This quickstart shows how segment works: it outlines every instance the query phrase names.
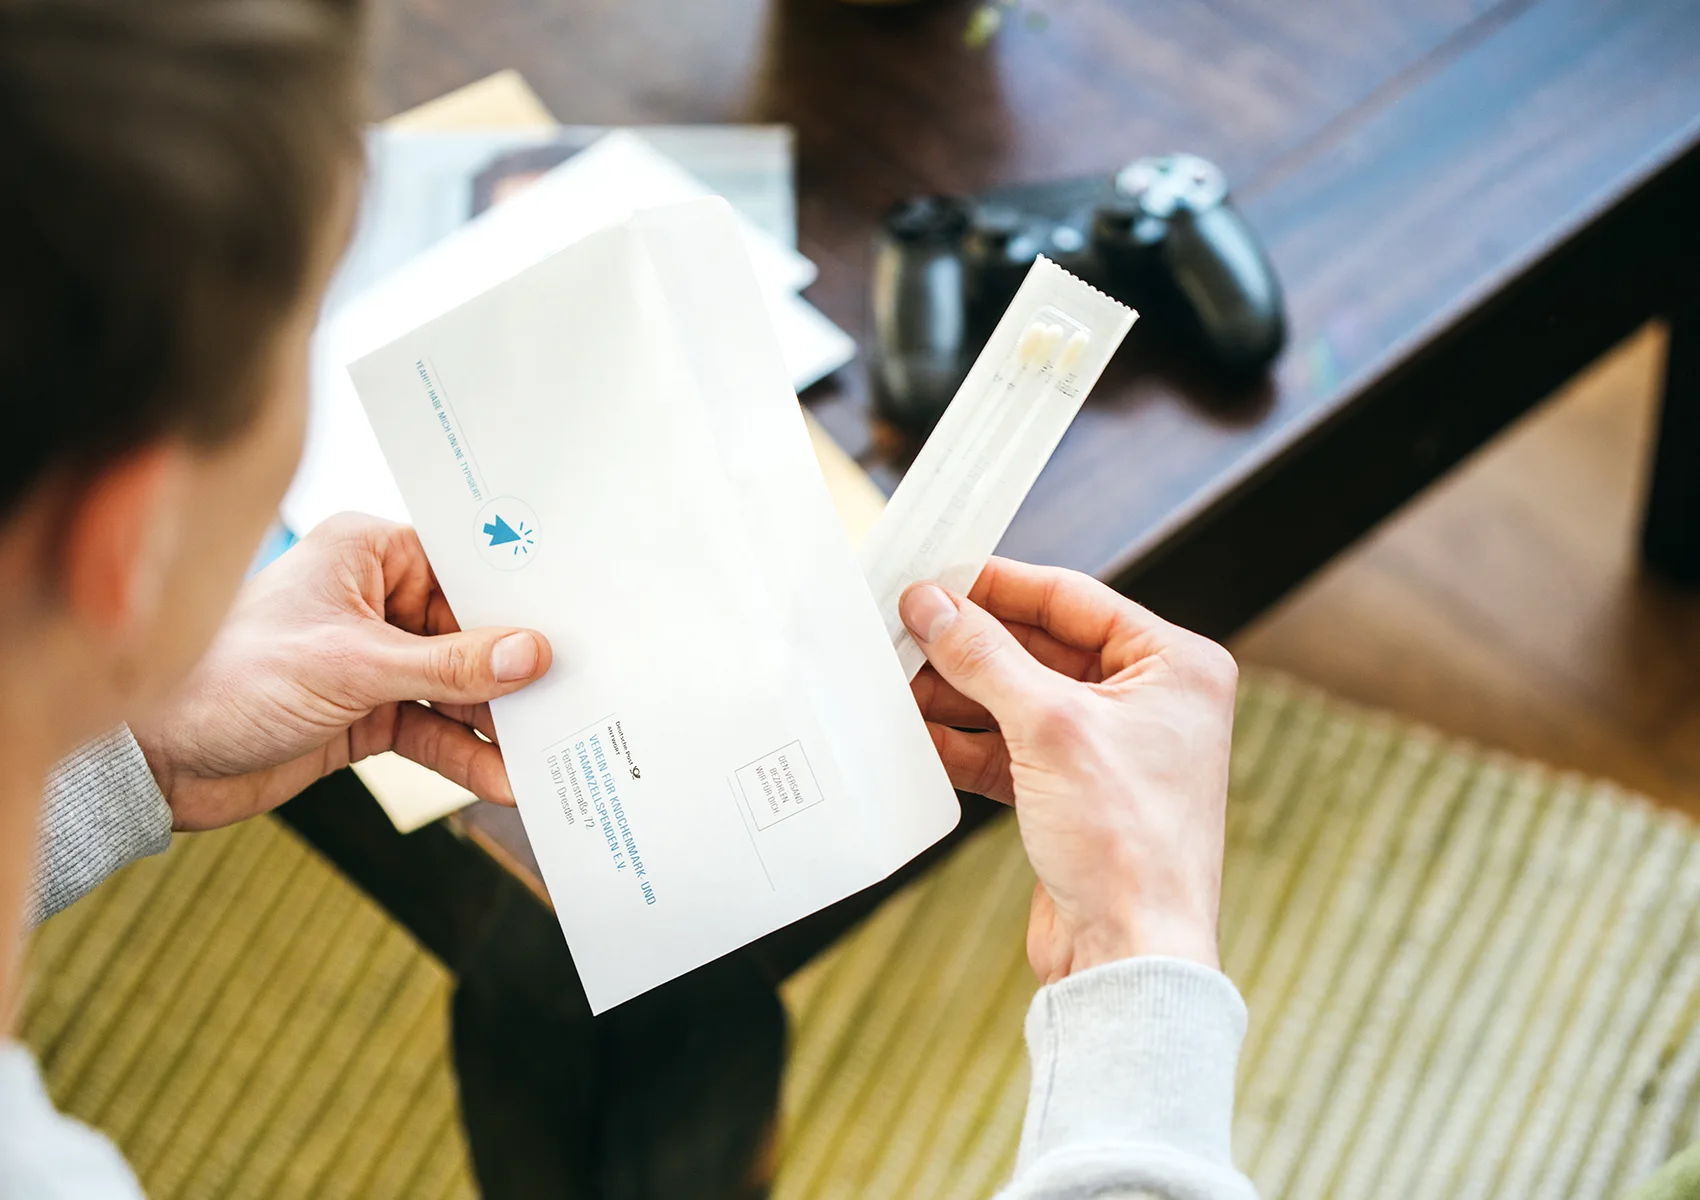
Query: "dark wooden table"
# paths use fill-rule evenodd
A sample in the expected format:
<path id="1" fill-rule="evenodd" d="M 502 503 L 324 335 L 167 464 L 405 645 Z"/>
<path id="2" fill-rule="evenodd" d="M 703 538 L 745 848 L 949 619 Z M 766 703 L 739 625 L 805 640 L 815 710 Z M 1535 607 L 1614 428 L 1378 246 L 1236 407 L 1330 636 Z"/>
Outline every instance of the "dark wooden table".
<path id="1" fill-rule="evenodd" d="M 480 0 L 380 0 L 375 44 L 378 108 L 393 113 L 500 67 L 519 67 L 561 119 L 577 122 L 786 121 L 797 129 L 801 246 L 822 268 L 810 297 L 845 328 L 866 335 L 869 238 L 879 211 L 902 195 L 1110 170 L 1136 155 L 1185 148 L 1220 163 L 1282 277 L 1289 306 L 1291 344 L 1265 386 L 1231 393 L 1134 338 L 1071 430 L 1003 544 L 1006 554 L 1090 570 L 1171 618 L 1226 637 L 1630 331 L 1653 317 L 1670 322 L 1671 364 L 1645 538 L 1650 565 L 1677 580 L 1700 580 L 1700 154 L 1700 4 L 1685 0 L 1329 0 L 1286 6 L 1255 0 L 1048 0 L 1041 30 L 1016 17 L 990 48 L 970 49 L 962 37 L 971 3 L 864 9 L 825 0 Z M 576 1023 L 582 1002 L 516 816 L 487 808 L 402 839 L 349 778 L 336 778 L 289 806 L 288 817 L 463 976 L 457 1035 L 491 1015 Z M 649 1037 L 691 1006 L 692 989 L 767 988 L 874 901 L 869 895 L 614 1015 L 562 1053 Z M 899 478 L 906 447 L 871 422 L 865 373 L 854 365 L 803 399 L 885 487 Z M 481 1137 L 474 1101 L 502 1109 L 502 1062 L 523 1075 L 518 1042 L 461 1047 L 476 1149 Z M 754 1056 L 777 1070 L 772 1039 L 745 1029 Z M 617 1087 L 609 1074 L 577 1085 L 587 1098 Z"/>

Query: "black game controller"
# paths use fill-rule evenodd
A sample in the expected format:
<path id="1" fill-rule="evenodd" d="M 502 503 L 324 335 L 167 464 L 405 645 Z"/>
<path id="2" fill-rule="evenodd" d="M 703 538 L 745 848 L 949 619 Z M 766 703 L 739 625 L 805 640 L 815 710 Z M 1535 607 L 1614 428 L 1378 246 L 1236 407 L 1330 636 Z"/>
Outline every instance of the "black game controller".
<path id="1" fill-rule="evenodd" d="M 1177 333 L 1214 369 L 1236 381 L 1257 378 L 1283 347 L 1285 325 L 1279 283 L 1254 233 L 1228 201 L 1224 175 L 1215 165 L 1191 154 L 1138 159 L 1112 177 L 1002 188 L 969 198 L 925 196 L 901 202 L 886 213 L 877 239 L 872 294 L 876 346 L 873 370 L 878 405 L 885 417 L 906 428 L 928 428 L 942 413 L 1036 257 L 1043 255 Z"/>

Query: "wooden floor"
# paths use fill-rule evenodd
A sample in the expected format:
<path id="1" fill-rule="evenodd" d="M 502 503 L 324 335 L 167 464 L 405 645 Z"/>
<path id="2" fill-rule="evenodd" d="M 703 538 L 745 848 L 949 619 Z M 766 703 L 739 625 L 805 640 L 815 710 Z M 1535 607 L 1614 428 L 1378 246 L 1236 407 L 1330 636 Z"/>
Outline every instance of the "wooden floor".
<path id="1" fill-rule="evenodd" d="M 1635 536 L 1663 359 L 1664 330 L 1654 325 L 1632 337 L 1518 426 L 1355 548 L 1232 643 L 1242 662 L 1273 665 L 1346 697 L 1400 712 L 1485 744 L 1617 780 L 1700 817 L 1700 594 L 1685 594 L 1643 577 L 1636 567 Z"/>

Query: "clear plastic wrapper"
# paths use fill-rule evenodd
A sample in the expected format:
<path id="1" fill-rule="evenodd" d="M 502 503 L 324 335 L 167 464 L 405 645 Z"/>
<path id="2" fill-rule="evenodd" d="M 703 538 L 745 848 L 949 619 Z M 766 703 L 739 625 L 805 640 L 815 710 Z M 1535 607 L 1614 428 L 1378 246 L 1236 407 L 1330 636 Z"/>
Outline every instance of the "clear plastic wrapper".
<path id="1" fill-rule="evenodd" d="M 912 679 L 926 660 L 897 615 L 901 593 L 913 582 L 932 579 L 963 593 L 973 584 L 1137 314 L 1041 256 L 1033 266 L 952 401 L 892 497 L 860 553 L 862 568 L 907 675 Z"/>

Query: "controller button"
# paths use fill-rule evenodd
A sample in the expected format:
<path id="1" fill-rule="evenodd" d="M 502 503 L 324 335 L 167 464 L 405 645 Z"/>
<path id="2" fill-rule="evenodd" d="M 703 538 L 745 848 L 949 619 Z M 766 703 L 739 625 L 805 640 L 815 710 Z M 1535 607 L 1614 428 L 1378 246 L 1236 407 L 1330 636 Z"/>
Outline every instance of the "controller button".
<path id="1" fill-rule="evenodd" d="M 1224 176 L 1214 164 L 1196 155 L 1179 155 L 1176 164 L 1181 168 L 1173 184 L 1173 199 L 1170 206 L 1183 206 L 1198 212 L 1214 206 L 1224 201 L 1227 189 Z"/>
<path id="2" fill-rule="evenodd" d="M 1153 245 L 1163 240 L 1168 228 L 1166 221 L 1153 216 L 1144 216 L 1134 226 L 1131 235 L 1131 240 L 1140 245 Z"/>
<path id="3" fill-rule="evenodd" d="M 1085 245 L 1085 238 L 1078 229 L 1067 225 L 1060 225 L 1053 230 L 1050 239 L 1052 247 L 1058 252 L 1064 254 L 1073 254 L 1083 249 Z"/>
<path id="4" fill-rule="evenodd" d="M 1028 263 L 1036 259 L 1042 252 L 1042 241 L 1030 232 L 1024 232 L 1009 240 L 1004 256 L 1005 260 L 1012 263 Z"/>
<path id="5" fill-rule="evenodd" d="M 1137 197 L 1155 183 L 1160 173 L 1158 168 L 1148 159 L 1140 159 L 1128 165 L 1115 177 L 1115 185 L 1118 191 L 1126 196 Z"/>
<path id="6" fill-rule="evenodd" d="M 896 240 L 907 244 L 946 243 L 959 239 L 969 226 L 969 210 L 965 202 L 954 197 L 942 196 L 919 196 L 898 203 L 887 210 L 883 222 L 886 232 Z"/>

